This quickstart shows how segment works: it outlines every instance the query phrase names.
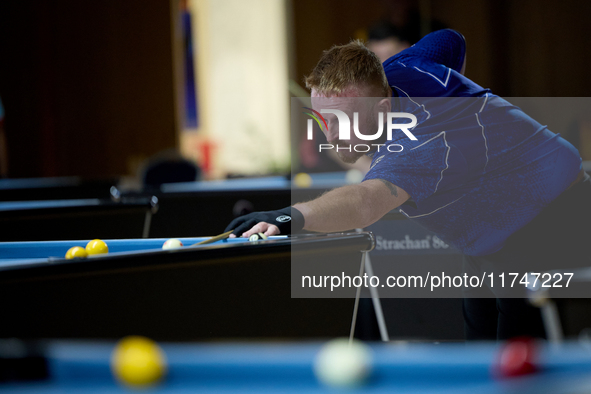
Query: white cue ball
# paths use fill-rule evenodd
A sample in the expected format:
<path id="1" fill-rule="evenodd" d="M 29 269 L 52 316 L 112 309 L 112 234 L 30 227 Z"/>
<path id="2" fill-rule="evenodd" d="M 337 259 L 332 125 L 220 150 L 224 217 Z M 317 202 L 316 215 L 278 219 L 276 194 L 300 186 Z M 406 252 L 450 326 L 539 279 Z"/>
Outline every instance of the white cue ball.
<path id="1" fill-rule="evenodd" d="M 314 365 L 314 372 L 319 381 L 326 385 L 333 387 L 348 388 L 359 386 L 365 383 L 371 372 L 373 360 L 372 352 L 369 346 L 358 340 L 354 340 L 349 344 L 349 339 L 343 338 L 329 341 L 321 349 L 316 357 Z"/>
<path id="2" fill-rule="evenodd" d="M 163 244 L 162 249 L 164 250 L 181 248 L 183 246 L 182 242 L 178 239 L 169 239 Z"/>
<path id="3" fill-rule="evenodd" d="M 249 237 L 249 241 L 253 242 L 255 241 L 262 240 L 266 240 L 267 238 L 267 236 L 263 233 L 256 233 L 258 234 L 253 234 Z"/>

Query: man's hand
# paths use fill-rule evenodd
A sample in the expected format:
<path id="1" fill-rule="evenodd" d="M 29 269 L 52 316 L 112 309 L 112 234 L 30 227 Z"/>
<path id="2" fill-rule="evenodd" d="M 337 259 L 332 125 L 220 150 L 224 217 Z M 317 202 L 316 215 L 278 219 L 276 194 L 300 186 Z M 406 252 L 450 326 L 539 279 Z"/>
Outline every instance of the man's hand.
<path id="1" fill-rule="evenodd" d="M 234 238 L 238 236 L 248 238 L 254 234 L 263 233 L 265 236 L 270 237 L 268 236 L 283 234 L 276 225 L 270 224 L 266 222 L 260 222 L 252 227 L 248 226 L 250 229 L 245 232 L 236 234 L 232 233 L 229 237 Z"/>
<path id="2" fill-rule="evenodd" d="M 225 231 L 234 230 L 230 237 L 233 238 L 237 236 L 249 237 L 251 235 L 257 233 L 263 233 L 267 236 L 282 234 L 290 234 L 301 230 L 304 224 L 303 217 L 299 211 L 291 207 L 289 207 L 276 211 L 254 212 L 234 219 L 227 227 Z"/>

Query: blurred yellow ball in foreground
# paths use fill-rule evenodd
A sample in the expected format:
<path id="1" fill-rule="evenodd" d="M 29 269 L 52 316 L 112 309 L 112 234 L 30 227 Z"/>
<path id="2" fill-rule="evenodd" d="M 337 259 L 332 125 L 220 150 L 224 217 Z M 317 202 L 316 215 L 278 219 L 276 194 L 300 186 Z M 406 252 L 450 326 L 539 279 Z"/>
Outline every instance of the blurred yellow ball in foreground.
<path id="1" fill-rule="evenodd" d="M 154 384 L 161 380 L 166 374 L 166 356 L 160 347 L 153 341 L 147 338 L 139 336 L 131 336 L 122 339 L 116 346 L 112 354 L 111 363 L 112 372 L 119 381 L 127 385 L 135 387 L 149 386 Z"/>

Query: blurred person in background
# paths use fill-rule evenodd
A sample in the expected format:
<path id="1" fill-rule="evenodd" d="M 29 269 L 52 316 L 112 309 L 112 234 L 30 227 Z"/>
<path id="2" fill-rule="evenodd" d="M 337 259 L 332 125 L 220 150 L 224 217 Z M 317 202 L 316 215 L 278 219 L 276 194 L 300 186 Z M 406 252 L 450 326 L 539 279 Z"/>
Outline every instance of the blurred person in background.
<path id="1" fill-rule="evenodd" d="M 370 50 L 376 54 L 382 63 L 391 57 L 414 44 L 411 37 L 393 24 L 387 21 L 382 21 L 370 26 L 368 33 L 368 41 L 366 45 Z"/>

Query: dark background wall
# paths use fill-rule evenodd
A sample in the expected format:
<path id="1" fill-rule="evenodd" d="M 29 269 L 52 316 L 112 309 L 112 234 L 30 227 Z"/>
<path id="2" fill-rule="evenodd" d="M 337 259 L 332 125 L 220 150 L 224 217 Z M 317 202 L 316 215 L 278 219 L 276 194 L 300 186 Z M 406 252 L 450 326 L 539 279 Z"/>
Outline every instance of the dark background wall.
<path id="1" fill-rule="evenodd" d="M 177 145 L 171 6 L 177 0 L 28 0 L 1 0 L 0 5 L 0 92 L 6 112 L 5 127 L 8 143 L 10 177 L 28 177 L 76 175 L 94 177 L 130 174 L 135 163 L 157 152 Z M 591 2 L 580 0 L 416 0 L 290 0 L 293 22 L 294 64 L 292 77 L 301 84 L 303 76 L 311 71 L 323 50 L 356 37 L 375 21 L 384 19 L 403 24 L 406 10 L 416 10 L 425 18 L 432 18 L 463 33 L 468 43 L 467 77 L 503 96 L 588 96 L 591 89 L 591 24 L 587 21 L 591 11 Z"/>
<path id="2" fill-rule="evenodd" d="M 95 1 L 73 0 L 37 0 L 31 1 L 10 0 L 0 2 L 0 92 L 6 112 L 5 126 L 9 153 L 9 177 L 82 175 L 86 177 L 98 177 L 127 174 L 134 161 L 176 144 L 173 91 L 170 6 L 167 0 L 107 0 Z"/>
<path id="3" fill-rule="evenodd" d="M 310 72 L 323 51 L 333 45 L 346 43 L 377 20 L 384 19 L 398 24 L 404 23 L 406 10 L 415 10 L 425 17 L 429 16 L 449 27 L 460 31 L 467 39 L 467 76 L 483 86 L 491 88 L 497 95 L 517 97 L 556 96 L 564 97 L 588 96 L 591 88 L 591 74 L 586 71 L 591 61 L 591 24 L 587 18 L 591 13 L 591 2 L 584 0 L 429 0 L 424 1 L 398 0 L 293 0 L 296 59 L 294 78 L 302 84 L 302 76 Z"/>

